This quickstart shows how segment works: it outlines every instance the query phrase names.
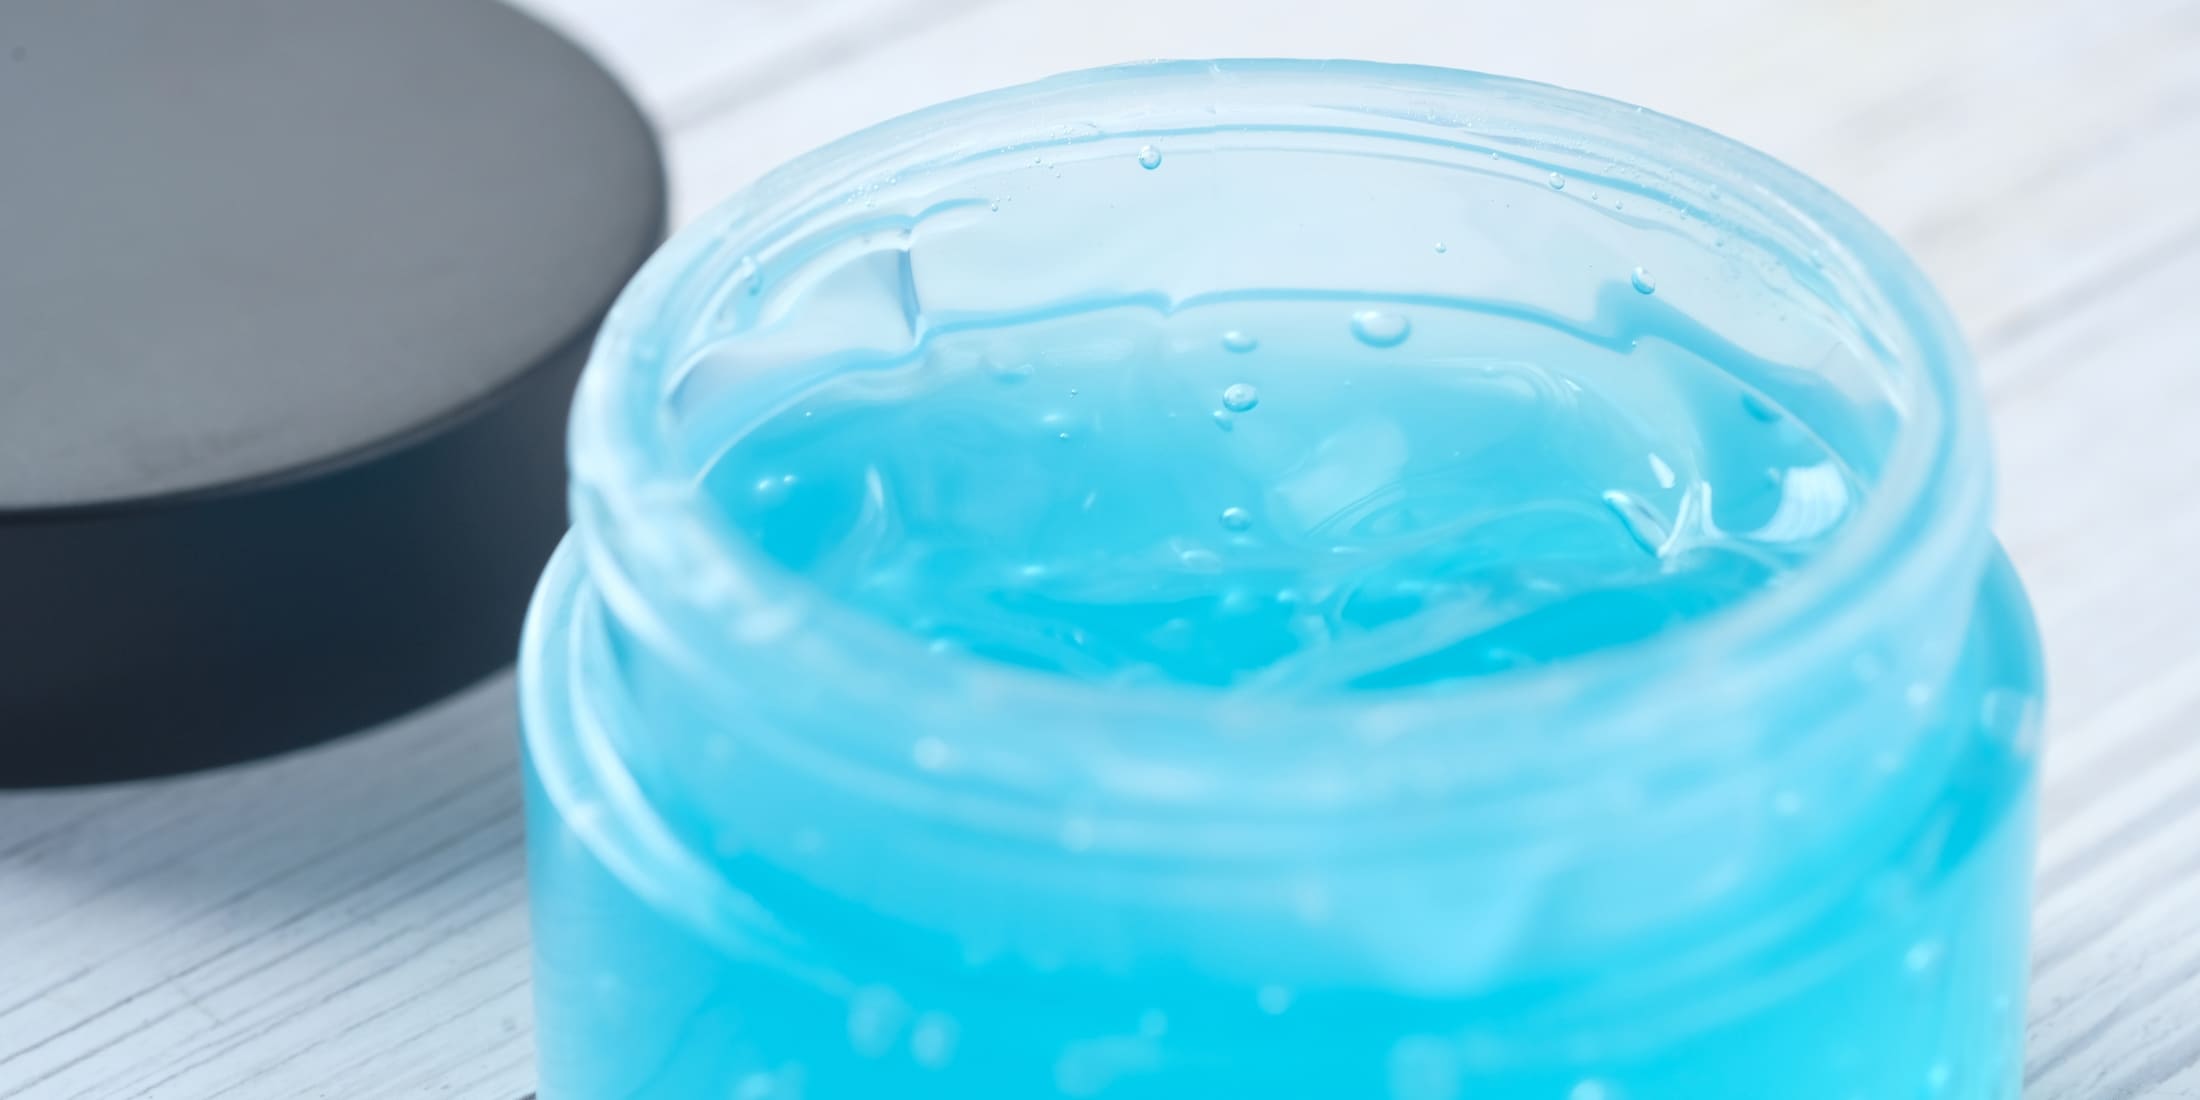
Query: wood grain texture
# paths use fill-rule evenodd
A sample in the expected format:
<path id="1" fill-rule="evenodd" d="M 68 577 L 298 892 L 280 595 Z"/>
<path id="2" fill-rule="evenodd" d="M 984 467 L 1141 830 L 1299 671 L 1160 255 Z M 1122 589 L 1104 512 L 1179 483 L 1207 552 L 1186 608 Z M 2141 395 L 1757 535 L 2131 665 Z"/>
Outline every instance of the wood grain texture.
<path id="1" fill-rule="evenodd" d="M 1978 348 L 1995 419 L 2003 491 L 2000 530 L 2033 592 L 2048 644 L 2053 696 L 2039 872 L 2028 1096 L 2036 1100 L 2200 1098 L 2200 735 L 2200 511 L 2188 506 L 2200 469 L 2200 203 L 2200 4 L 2190 0 L 1861 0 L 1509 3 L 1486 0 L 1269 0 L 1256 6 L 1213 0 L 534 0 L 528 5 L 591 45 L 630 82 L 665 134 L 681 221 L 802 149 L 924 103 L 1069 68 L 1154 56 L 1356 56 L 1491 69 L 1611 94 L 1704 123 L 1773 152 L 1840 190 L 1902 238 L 1941 284 Z M 433 1097 L 512 1100 L 532 1087 L 525 928 L 511 687 L 503 678 L 373 735 L 220 774 L 94 791 L 0 795 L 0 1098 Z"/>

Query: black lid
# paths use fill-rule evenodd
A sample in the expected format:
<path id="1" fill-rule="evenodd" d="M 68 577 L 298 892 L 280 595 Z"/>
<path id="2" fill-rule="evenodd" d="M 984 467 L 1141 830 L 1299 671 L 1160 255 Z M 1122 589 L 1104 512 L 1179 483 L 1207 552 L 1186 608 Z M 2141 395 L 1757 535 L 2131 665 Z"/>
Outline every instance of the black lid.
<path id="1" fill-rule="evenodd" d="M 508 663 L 533 580 L 564 527 L 563 428 L 572 385 L 602 312 L 663 234 L 663 168 L 648 126 L 616 83 L 573 45 L 513 10 L 480 0 L 142 0 L 124 3 L 12 0 L 0 25 L 0 479 L 0 786 L 76 782 L 160 773 L 242 759 L 338 735 L 427 703 Z"/>

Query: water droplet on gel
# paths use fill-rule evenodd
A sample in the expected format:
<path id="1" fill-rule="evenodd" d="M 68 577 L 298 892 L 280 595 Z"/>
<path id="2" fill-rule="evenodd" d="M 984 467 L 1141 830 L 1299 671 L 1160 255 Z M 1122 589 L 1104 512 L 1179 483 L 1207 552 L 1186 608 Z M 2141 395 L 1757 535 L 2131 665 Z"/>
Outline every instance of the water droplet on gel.
<path id="1" fill-rule="evenodd" d="M 1448 250 L 1447 245 L 1442 241 L 1436 241 L 1434 244 L 1434 251 L 1439 254 L 1445 254 Z"/>
<path id="2" fill-rule="evenodd" d="M 1243 531 L 1249 529 L 1252 524 L 1252 519 L 1249 513 L 1243 508 L 1233 506 L 1224 509 L 1221 513 L 1220 522 L 1224 528 L 1234 531 Z"/>
<path id="3" fill-rule="evenodd" d="M 1262 1011 L 1270 1015 L 1281 1015 L 1289 1009 L 1295 997 L 1289 988 L 1272 984 L 1260 987 L 1256 994 L 1256 1002 Z"/>
<path id="4" fill-rule="evenodd" d="M 1234 431 L 1234 416 L 1226 410 L 1218 409 L 1212 413 L 1212 420 L 1219 429 L 1226 432 Z"/>
<path id="5" fill-rule="evenodd" d="M 938 771 L 945 767 L 949 761 L 951 753 L 947 744 L 937 737 L 925 736 L 916 740 L 912 747 L 912 757 L 917 766 L 928 771 Z"/>
<path id="6" fill-rule="evenodd" d="M 994 200 L 989 203 L 989 211 L 994 212 L 999 212 L 1001 204 L 999 200 Z"/>
<path id="7" fill-rule="evenodd" d="M 890 988 L 873 985 L 858 990 L 850 997 L 847 1029 L 851 1046 L 862 1056 L 870 1058 L 882 1057 L 894 1048 L 908 1020 L 909 1008 L 899 995 Z"/>
<path id="8" fill-rule="evenodd" d="M 1351 324 L 1353 334 L 1363 344 L 1377 348 L 1389 348 L 1402 343 L 1410 333 L 1410 321 L 1405 315 L 1379 310 L 1363 310 L 1353 314 Z"/>
<path id="9" fill-rule="evenodd" d="M 1562 191 L 1566 187 L 1567 181 L 1563 175 L 1554 171 L 1548 176 L 1548 183 L 1551 189 L 1555 191 Z"/>
<path id="10" fill-rule="evenodd" d="M 798 482 L 796 476 L 790 474 L 777 477 L 768 477 L 760 479 L 755 483 L 754 489 L 755 495 L 759 502 L 766 505 L 775 505 L 784 500 L 790 489 Z"/>
<path id="11" fill-rule="evenodd" d="M 1178 555 L 1180 562 L 1186 569 L 1197 572 L 1215 572 L 1221 569 L 1221 559 L 1214 551 L 1201 547 L 1192 547 L 1180 551 Z"/>
<path id="12" fill-rule="evenodd" d="M 1259 394 L 1255 387 L 1246 383 L 1236 383 L 1227 387 L 1223 392 L 1222 399 L 1225 409 L 1231 412 L 1246 412 L 1256 407 L 1259 401 Z"/>
<path id="13" fill-rule="evenodd" d="M 1946 1090 L 1952 1079 L 1953 1075 L 1951 1067 L 1944 1061 L 1933 1063 L 1927 1073 L 1926 1082 L 1929 1089 L 1936 1093 Z"/>
<path id="14" fill-rule="evenodd" d="M 1152 145 L 1145 145 L 1139 150 L 1138 162 L 1142 168 L 1149 170 L 1157 169 L 1162 161 L 1162 153 Z"/>
<path id="15" fill-rule="evenodd" d="M 1647 270 L 1640 265 L 1631 270 L 1630 283 L 1638 293 L 1647 295 L 1655 292 L 1657 285 Z"/>
<path id="16" fill-rule="evenodd" d="M 909 1041 L 912 1058 L 922 1067 L 935 1070 L 945 1068 L 952 1059 L 960 1027 L 953 1017 L 941 1012 L 928 1012 L 917 1018 Z"/>
<path id="17" fill-rule="evenodd" d="M 1221 338 L 1221 344 L 1225 350 L 1235 353 L 1245 353 L 1254 350 L 1258 345 L 1257 339 L 1243 331 L 1234 329 L 1225 332 Z"/>
<path id="18" fill-rule="evenodd" d="M 1904 967 L 1912 973 L 1923 973 L 1933 968 L 1941 956 L 1941 949 L 1939 943 L 1932 941 L 1921 941 L 1909 947 L 1904 956 Z"/>

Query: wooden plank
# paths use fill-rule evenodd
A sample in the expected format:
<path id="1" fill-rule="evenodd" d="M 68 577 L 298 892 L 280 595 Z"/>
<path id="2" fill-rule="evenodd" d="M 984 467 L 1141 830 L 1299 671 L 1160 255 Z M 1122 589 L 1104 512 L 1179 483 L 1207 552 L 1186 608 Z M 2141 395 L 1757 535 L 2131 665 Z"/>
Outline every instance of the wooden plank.
<path id="1" fill-rule="evenodd" d="M 881 45 L 914 25 L 974 6 L 981 0 L 648 0 L 623 7 L 600 0 L 532 0 L 522 6 L 583 42 L 620 77 L 660 125 L 672 129 L 741 102 L 746 90 L 773 87 Z"/>
<path id="2" fill-rule="evenodd" d="M 0 838 L 27 838 L 5 857 L 0 945 L 9 990 L 28 994 L 0 1002 L 0 1096 L 333 1096 L 384 1096 L 393 1076 L 424 1086 L 528 1044 L 524 904 L 518 843 L 516 748 L 508 678 L 502 678 L 382 732 L 233 772 L 90 791 L 13 794 L 0 799 Z M 476 1094 L 509 1098 L 525 1088 L 532 1068 L 515 1055 L 512 1070 Z M 429 1041 L 396 1044 L 404 1027 L 437 1026 Z M 377 1064 L 351 1076 L 338 1073 L 347 1054 Z"/>
<path id="3" fill-rule="evenodd" d="M 1991 391 L 2000 429 L 2006 539 L 2034 585 L 2054 683 L 2038 883 L 2028 1075 L 2034 1097 L 2107 1100 L 2159 1095 L 2200 1057 L 2200 923 L 2191 918 L 2200 895 L 2200 744 L 2190 735 L 2200 717 L 2200 602 L 2177 579 L 2200 552 L 2200 517 L 2172 505 L 2200 473 L 2187 423 L 2200 401 L 2200 376 L 2181 368 L 2200 344 L 2200 314 L 2182 306 L 2200 272 L 2200 250 L 2120 273 L 2116 291 L 2046 320 L 2012 350 Z"/>

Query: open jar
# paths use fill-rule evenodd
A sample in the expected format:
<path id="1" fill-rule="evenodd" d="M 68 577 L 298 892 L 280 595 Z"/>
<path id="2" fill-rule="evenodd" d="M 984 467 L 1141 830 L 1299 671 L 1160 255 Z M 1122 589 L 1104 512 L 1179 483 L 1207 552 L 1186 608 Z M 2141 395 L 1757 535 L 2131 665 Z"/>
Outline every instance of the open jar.
<path id="1" fill-rule="evenodd" d="M 941 106 L 860 133 L 782 168 L 673 238 L 613 309 L 581 386 L 571 434 L 575 528 L 540 586 L 521 660 L 543 1100 L 632 1096 L 795 1100 L 1288 1097 L 1411 1100 L 1830 1100 L 2017 1095 L 2039 671 L 2028 607 L 1989 533 L 1990 463 L 1967 353 L 1921 274 L 1853 209 L 1760 153 L 1612 100 L 1475 74 L 1364 63 L 1163 63 L 1081 73 Z"/>

